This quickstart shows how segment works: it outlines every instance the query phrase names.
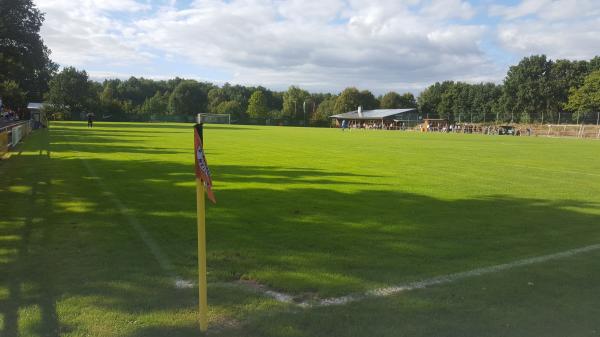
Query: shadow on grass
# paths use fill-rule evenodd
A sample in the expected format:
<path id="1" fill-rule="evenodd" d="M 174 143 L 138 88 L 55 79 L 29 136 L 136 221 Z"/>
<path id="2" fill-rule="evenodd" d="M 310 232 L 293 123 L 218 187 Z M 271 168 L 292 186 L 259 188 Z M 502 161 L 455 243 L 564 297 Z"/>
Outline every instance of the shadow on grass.
<path id="1" fill-rule="evenodd" d="M 600 238 L 600 216 L 590 211 L 599 207 L 596 203 L 574 200 L 551 201 L 501 196 L 456 200 L 442 200 L 429 196 L 381 189 L 368 183 L 371 176 L 364 176 L 364 189 L 349 193 L 339 191 L 337 186 L 355 184 L 344 179 L 351 174 L 302 168 L 214 165 L 215 181 L 239 184 L 239 188 L 217 189 L 218 205 L 208 209 L 208 261 L 210 282 L 250 279 L 303 296 L 323 296 L 336 295 L 514 260 L 594 243 Z M 148 232 L 175 267 L 177 273 L 187 279 L 196 279 L 195 199 L 192 166 L 168 162 L 86 159 L 96 174 L 88 172 L 80 160 L 47 155 L 48 141 L 36 133 L 27 144 L 32 151 L 3 162 L 0 195 L 9 212 L 0 221 L 0 235 L 4 259 L 0 261 L 0 295 L 0 312 L 4 320 L 2 336 L 16 335 L 25 329 L 30 335 L 57 336 L 66 331 L 79 331 L 84 334 L 91 329 L 87 324 L 99 324 L 113 334 L 133 336 L 196 335 L 195 328 L 188 326 L 138 328 L 128 322 L 144 315 L 156 315 L 166 321 L 178 312 L 195 310 L 196 294 L 194 289 L 175 290 L 171 277 L 163 271 L 127 219 L 100 187 L 98 181 L 117 197 Z M 62 323 L 56 299 L 68 300 L 75 309 L 118 318 L 106 322 Z M 19 326 L 20 316 L 24 309 L 40 311 L 36 323 Z M 211 306 L 225 308 L 231 305 L 228 298 L 211 297 Z M 154 153 L 152 149 L 123 146 L 121 151 Z M 52 153 L 70 152 L 74 149 L 52 144 Z M 274 188 L 252 187 L 252 182 L 271 183 Z M 88 144 L 71 143 L 75 149 L 83 151 Z M 303 187 L 294 187 L 299 180 Z"/>
<path id="2" fill-rule="evenodd" d="M 131 122 L 104 122 L 100 121 L 94 123 L 94 127 L 88 130 L 95 132 L 118 133 L 148 133 L 147 129 L 156 129 L 154 132 L 160 132 L 161 129 L 166 129 L 189 130 L 193 130 L 194 123 L 167 123 L 169 124 L 159 123 Z M 239 126 L 220 124 L 204 124 L 206 129 L 214 129 L 239 131 L 259 130 L 255 127 L 249 126 Z M 64 122 L 56 121 L 52 123 L 52 129 L 58 129 L 64 127 L 87 127 L 87 121 L 75 122 Z M 110 130 L 103 130 L 98 128 L 103 127 L 110 128 Z M 119 128 L 128 129 L 126 130 L 114 130 Z M 168 131 L 165 133 L 177 133 L 172 131 Z M 145 129 L 147 130 L 134 130 L 136 129 Z"/>
<path id="3" fill-rule="evenodd" d="M 24 162 L 21 156 L 0 163 L 1 172 L 0 177 L 0 200 L 2 200 L 2 218 L 0 222 L 0 277 L 0 288 L 6 296 L 0 296 L 0 321 L 3 321 L 3 328 L 0 332 L 0 336 L 17 336 L 29 333 L 41 336 L 57 336 L 69 330 L 68 326 L 59 324 L 56 308 L 56 290 L 53 285 L 54 275 L 34 267 L 38 264 L 50 267 L 55 266 L 55 261 L 33 248 L 32 241 L 43 240 L 50 240 L 54 233 L 53 229 L 43 224 L 45 210 L 52 207 L 50 197 L 52 186 L 51 177 L 46 173 L 50 159 L 48 130 L 41 130 L 37 134 L 39 144 L 38 153 Z M 19 330 L 19 311 L 27 308 L 32 309 L 34 306 L 40 320 L 36 324 Z M 18 186 L 17 193 L 11 193 L 10 186 Z M 6 165 L 14 166 L 11 171 L 4 171 Z M 34 171 L 39 174 L 33 176 L 28 175 Z M 22 143 L 16 151 L 22 151 Z"/>

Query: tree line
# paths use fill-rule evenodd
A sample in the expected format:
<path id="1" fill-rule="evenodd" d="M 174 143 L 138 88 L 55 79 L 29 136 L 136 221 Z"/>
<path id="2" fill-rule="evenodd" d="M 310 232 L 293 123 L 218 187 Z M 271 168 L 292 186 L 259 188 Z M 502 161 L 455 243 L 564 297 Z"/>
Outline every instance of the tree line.
<path id="1" fill-rule="evenodd" d="M 86 71 L 67 66 L 58 72 L 58 66 L 49 59 L 50 52 L 38 35 L 44 16 L 29 0 L 0 1 L 0 94 L 6 106 L 23 111 L 28 101 L 47 101 L 56 118 L 79 119 L 82 114 L 91 113 L 113 120 L 144 120 L 183 116 L 191 119 L 198 113 L 231 114 L 232 120 L 240 123 L 262 121 L 267 119 L 284 120 L 300 124 L 327 124 L 330 115 L 356 110 L 359 105 L 365 110 L 374 109 L 417 108 L 423 117 L 446 118 L 452 122 L 477 122 L 500 121 L 525 122 L 553 122 L 560 118 L 562 112 L 570 112 L 569 117 L 576 121 L 591 117 L 600 110 L 600 56 L 588 61 L 550 60 L 543 54 L 523 58 L 517 65 L 511 66 L 501 84 L 487 83 L 474 84 L 451 81 L 438 82 L 426 88 L 417 98 L 410 92 L 402 93 L 392 91 L 376 97 L 371 91 L 349 87 L 337 94 L 327 93 L 312 93 L 294 85 L 283 91 L 274 91 L 261 86 L 221 85 L 189 79 L 156 80 L 133 77 L 125 80 L 109 79 L 99 82 L 90 80 Z"/>
<path id="2" fill-rule="evenodd" d="M 600 108 L 600 57 L 597 56 L 590 60 L 574 61 L 563 59 L 552 61 L 544 55 L 534 55 L 522 59 L 518 64 L 510 67 L 503 83 L 498 85 L 491 83 L 470 84 L 462 82 L 447 81 L 431 85 L 417 97 L 421 114 L 437 116 L 453 121 L 480 122 L 495 120 L 527 123 L 536 122 L 547 122 L 551 123 L 559 121 L 560 113 L 567 112 L 572 121 L 578 121 L 585 118 L 595 117 Z"/>
<path id="3" fill-rule="evenodd" d="M 376 98 L 368 89 L 360 91 L 353 87 L 347 88 L 337 95 L 326 93 L 311 93 L 296 86 L 291 86 L 288 90 L 281 92 L 261 87 L 226 84 L 220 86 L 207 82 L 177 78 L 169 80 L 156 80 L 132 77 L 126 80 L 114 79 L 105 80 L 101 83 L 90 80 L 86 72 L 67 66 L 50 80 L 46 101 L 51 104 L 54 113 L 65 118 L 79 118 L 80 113 L 91 112 L 104 116 L 110 116 L 114 120 L 145 120 L 150 117 L 171 116 L 194 116 L 198 113 L 231 114 L 232 120 L 241 122 L 252 120 L 279 119 L 302 123 L 321 124 L 326 123 L 330 115 L 355 110 L 360 104 L 365 110 L 380 108 L 417 108 L 417 101 L 412 93 L 399 94 L 393 91 Z"/>

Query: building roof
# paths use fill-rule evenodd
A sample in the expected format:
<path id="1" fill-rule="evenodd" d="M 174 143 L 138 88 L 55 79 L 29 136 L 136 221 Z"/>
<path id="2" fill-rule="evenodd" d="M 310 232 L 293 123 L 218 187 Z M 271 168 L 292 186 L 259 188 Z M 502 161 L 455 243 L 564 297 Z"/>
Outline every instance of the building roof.
<path id="1" fill-rule="evenodd" d="M 31 102 L 29 103 L 28 104 L 27 109 L 35 110 L 39 110 L 43 108 L 46 104 L 47 103 L 39 103 Z"/>
<path id="2" fill-rule="evenodd" d="M 366 110 L 362 111 L 362 115 L 358 115 L 358 110 L 335 115 L 329 117 L 331 118 L 340 119 L 357 119 L 361 120 L 378 119 L 382 119 L 387 117 L 391 117 L 397 115 L 407 112 L 417 110 L 414 108 L 409 108 L 407 109 L 384 109 Z"/>

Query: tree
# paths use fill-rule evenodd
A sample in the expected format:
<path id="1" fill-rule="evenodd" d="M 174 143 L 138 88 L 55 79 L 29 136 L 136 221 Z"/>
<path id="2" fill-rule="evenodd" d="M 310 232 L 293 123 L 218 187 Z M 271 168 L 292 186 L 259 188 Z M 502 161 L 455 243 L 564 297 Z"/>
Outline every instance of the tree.
<path id="1" fill-rule="evenodd" d="M 400 104 L 399 108 L 416 108 L 417 106 L 417 102 L 413 94 L 409 92 L 407 92 L 402 95 L 400 99 Z"/>
<path id="2" fill-rule="evenodd" d="M 180 82 L 175 88 L 171 94 L 169 99 L 168 110 L 171 114 L 184 114 L 193 115 L 207 111 L 207 95 L 203 89 L 202 85 L 196 81 L 192 80 L 186 80 Z"/>
<path id="3" fill-rule="evenodd" d="M 164 95 L 157 91 L 154 96 L 146 99 L 140 108 L 140 112 L 144 114 L 166 114 L 168 106 L 169 96 L 165 94 Z"/>
<path id="4" fill-rule="evenodd" d="M 360 106 L 361 106 L 363 110 L 369 110 L 376 109 L 379 107 L 379 103 L 372 93 L 368 90 L 364 90 L 360 92 Z"/>
<path id="5" fill-rule="evenodd" d="M 36 8 L 31 0 L 11 0 L 7 1 L 0 1 L 0 82 L 14 81 L 22 91 L 26 93 L 29 100 L 41 100 L 42 96 L 48 89 L 48 82 L 57 69 L 57 65 L 52 62 L 49 58 L 50 51 L 43 43 L 39 33 L 43 20 L 43 14 Z"/>
<path id="6" fill-rule="evenodd" d="M 559 106 L 558 100 L 554 95 L 555 90 L 551 84 L 551 71 L 553 64 L 552 60 L 547 60 L 545 55 L 535 55 L 530 57 L 526 57 L 521 60 L 518 65 L 510 67 L 504 82 L 504 99 L 506 111 L 515 116 L 519 116 L 523 114 L 531 115 L 537 113 L 546 113 L 546 116 L 553 117 L 556 113 Z"/>
<path id="7" fill-rule="evenodd" d="M 432 116 L 441 116 L 440 107 L 442 100 L 442 96 L 447 90 L 455 84 L 451 81 L 445 81 L 441 83 L 437 82 L 427 88 L 422 92 L 418 98 L 418 106 L 421 114 L 425 116 L 431 115 Z"/>
<path id="8" fill-rule="evenodd" d="M 337 114 L 343 113 L 351 111 L 355 111 L 361 103 L 361 94 L 357 88 L 353 87 L 350 87 L 343 90 L 337 98 L 336 100 L 334 112 Z"/>
<path id="9" fill-rule="evenodd" d="M 570 93 L 566 109 L 574 112 L 573 118 L 578 120 L 588 114 L 600 112 L 600 70 L 598 70 L 593 72 L 585 78 L 582 86 L 578 89 L 573 88 Z"/>
<path id="10" fill-rule="evenodd" d="M 45 99 L 53 106 L 53 111 L 64 114 L 65 118 L 75 117 L 77 113 L 83 113 L 91 105 L 92 95 L 91 97 L 90 87 L 88 83 L 88 75 L 84 70 L 79 71 L 73 67 L 67 67 L 51 79 L 49 85 L 49 90 Z"/>
<path id="11" fill-rule="evenodd" d="M 5 81 L 0 83 L 0 97 L 2 100 L 2 105 L 10 108 L 15 110 L 22 106 L 26 105 L 26 94 L 19 86 L 15 81 Z"/>
<path id="12" fill-rule="evenodd" d="M 382 109 L 396 109 L 401 107 L 401 96 L 397 93 L 392 91 L 387 93 L 382 97 L 380 99 L 380 105 Z"/>
<path id="13" fill-rule="evenodd" d="M 560 110 L 567 104 L 569 95 L 571 88 L 580 87 L 583 83 L 585 77 L 589 72 L 589 64 L 585 61 L 556 60 L 552 65 L 550 73 L 550 82 L 552 99 L 551 103 L 554 105 L 549 108 L 555 112 Z"/>
<path id="14" fill-rule="evenodd" d="M 473 95 L 472 110 L 474 117 L 474 121 L 478 122 L 494 120 L 496 115 L 496 110 L 499 105 L 499 100 L 502 94 L 502 87 L 494 84 L 495 83 L 483 83 L 474 85 L 472 91 Z"/>
<path id="15" fill-rule="evenodd" d="M 380 104 L 381 108 L 386 109 L 414 108 L 418 106 L 415 98 L 413 94 L 408 92 L 401 95 L 397 93 L 392 91 L 387 93 L 382 97 L 380 99 Z"/>
<path id="16" fill-rule="evenodd" d="M 600 69 L 600 56 L 596 56 L 588 62 L 588 72 L 590 73 Z"/>
<path id="17" fill-rule="evenodd" d="M 221 114 L 229 114 L 236 118 L 240 118 L 244 117 L 243 115 L 243 111 L 242 107 L 239 102 L 235 101 L 227 101 L 220 103 L 216 108 L 214 112 L 214 113 Z"/>
<path id="18" fill-rule="evenodd" d="M 237 101 L 240 105 L 242 107 L 242 111 L 246 111 L 248 105 L 248 101 L 250 97 L 254 90 L 244 86 L 238 85 L 233 86 L 226 82 L 221 89 L 228 100 Z"/>
<path id="19" fill-rule="evenodd" d="M 218 113 L 217 111 L 217 107 L 222 103 L 228 100 L 228 98 L 224 90 L 220 88 L 212 88 L 208 93 L 208 106 L 209 112 L 214 113 Z"/>
<path id="20" fill-rule="evenodd" d="M 247 114 L 252 118 L 262 118 L 267 117 L 268 108 L 264 94 L 261 90 L 254 91 L 249 100 L 247 111 Z"/>
<path id="21" fill-rule="evenodd" d="M 316 109 L 316 113 L 312 116 L 311 120 L 317 122 L 327 122 L 330 116 L 335 114 L 336 96 L 331 97 L 326 99 L 321 102 Z"/>
<path id="22" fill-rule="evenodd" d="M 304 116 L 303 104 L 310 99 L 310 95 L 307 91 L 295 86 L 291 86 L 283 95 L 283 113 L 293 119 L 303 120 Z"/>

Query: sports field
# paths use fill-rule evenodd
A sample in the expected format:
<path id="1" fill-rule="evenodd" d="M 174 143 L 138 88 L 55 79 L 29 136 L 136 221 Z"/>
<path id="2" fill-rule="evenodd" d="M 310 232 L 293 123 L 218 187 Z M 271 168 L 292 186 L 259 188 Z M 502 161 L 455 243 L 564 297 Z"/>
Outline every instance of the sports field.
<path id="1" fill-rule="evenodd" d="M 600 336 L 600 142 L 590 140 L 377 131 L 344 132 L 334 129 L 209 125 L 205 129 L 205 152 L 213 175 L 217 205 L 208 205 L 207 220 L 210 336 Z M 33 133 L 8 160 L 0 161 L 0 336 L 197 336 L 197 260 L 192 126 L 188 124 L 101 123 L 89 130 L 84 123 L 54 122 L 50 130 Z M 373 290 L 410 284 L 388 296 L 372 296 Z M 340 305 L 323 305 L 331 298 Z M 500 270 L 481 269 L 501 265 Z"/>

